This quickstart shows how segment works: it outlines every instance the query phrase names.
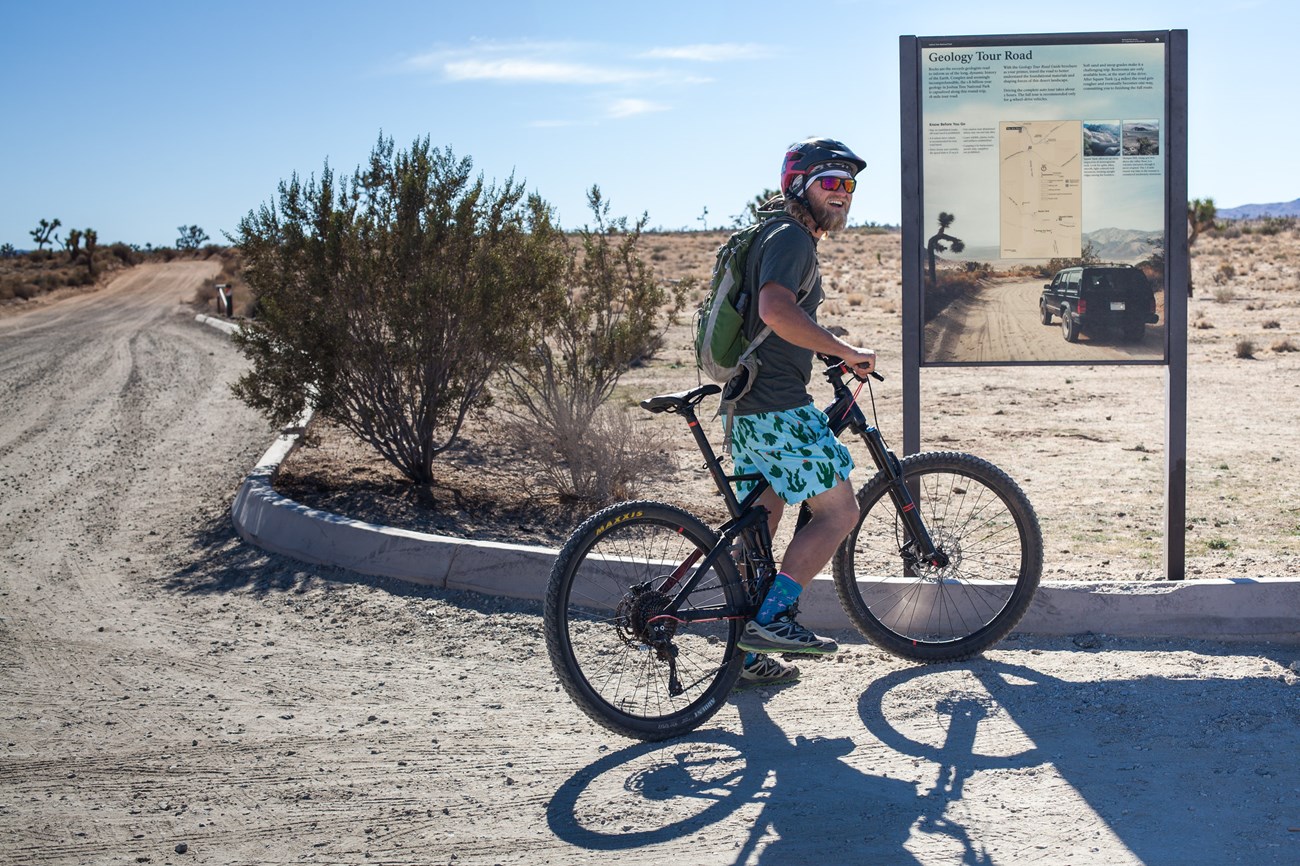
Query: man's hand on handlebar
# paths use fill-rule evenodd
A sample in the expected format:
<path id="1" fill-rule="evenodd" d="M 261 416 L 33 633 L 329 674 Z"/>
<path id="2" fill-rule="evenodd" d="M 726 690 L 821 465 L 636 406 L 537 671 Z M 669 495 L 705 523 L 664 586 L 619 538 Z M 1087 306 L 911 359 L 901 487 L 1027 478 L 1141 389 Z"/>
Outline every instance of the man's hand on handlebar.
<path id="1" fill-rule="evenodd" d="M 862 380 L 870 376 L 881 382 L 885 378 L 875 371 L 876 354 L 869 350 L 856 350 L 846 353 L 844 358 L 821 353 L 817 354 L 818 358 L 829 367 L 838 367 Z"/>
<path id="2" fill-rule="evenodd" d="M 874 373 L 876 362 L 876 353 L 868 349 L 856 349 L 852 352 L 844 354 L 842 361 L 857 378 L 863 378 Z"/>

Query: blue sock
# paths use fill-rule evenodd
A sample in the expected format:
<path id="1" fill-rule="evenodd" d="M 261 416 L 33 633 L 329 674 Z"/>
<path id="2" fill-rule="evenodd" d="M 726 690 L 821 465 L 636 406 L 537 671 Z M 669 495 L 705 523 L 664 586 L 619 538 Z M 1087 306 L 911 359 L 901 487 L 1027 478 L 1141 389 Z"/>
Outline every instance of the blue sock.
<path id="1" fill-rule="evenodd" d="M 753 652 L 747 652 L 743 661 L 743 665 L 746 666 L 752 665 L 757 658 L 758 654 Z"/>
<path id="2" fill-rule="evenodd" d="M 791 607 L 800 595 L 802 588 L 796 581 L 784 573 L 780 572 L 776 575 L 773 585 L 765 598 L 755 619 L 760 625 L 768 625 L 779 615 Z"/>

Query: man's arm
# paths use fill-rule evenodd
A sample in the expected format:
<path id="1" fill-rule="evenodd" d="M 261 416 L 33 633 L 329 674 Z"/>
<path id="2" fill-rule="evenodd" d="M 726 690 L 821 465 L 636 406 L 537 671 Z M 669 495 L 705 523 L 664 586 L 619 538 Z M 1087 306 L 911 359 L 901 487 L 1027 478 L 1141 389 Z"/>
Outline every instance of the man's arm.
<path id="1" fill-rule="evenodd" d="M 795 292 L 777 282 L 767 282 L 760 288 L 758 313 L 763 322 L 772 328 L 773 332 L 789 343 L 820 353 L 840 357 L 860 374 L 865 375 L 875 369 L 876 354 L 872 350 L 853 346 L 840 339 L 811 319 L 798 304 Z"/>

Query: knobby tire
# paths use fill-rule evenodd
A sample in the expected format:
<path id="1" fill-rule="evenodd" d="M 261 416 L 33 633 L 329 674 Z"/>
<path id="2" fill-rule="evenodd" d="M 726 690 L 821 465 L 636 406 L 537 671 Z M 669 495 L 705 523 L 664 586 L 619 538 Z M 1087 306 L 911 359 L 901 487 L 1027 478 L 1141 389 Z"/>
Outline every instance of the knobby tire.
<path id="1" fill-rule="evenodd" d="M 552 570 L 545 599 L 544 622 L 548 652 L 557 677 L 570 698 L 593 720 L 618 734 L 642 740 L 663 740 L 690 732 L 718 711 L 739 676 L 743 654 L 736 647 L 743 624 L 738 618 L 671 625 L 671 637 L 657 646 L 646 639 L 648 623 L 665 623 L 658 613 L 672 591 L 659 592 L 667 577 L 694 553 L 698 563 L 717 541 L 719 535 L 687 511 L 663 503 L 640 501 L 619 503 L 590 516 L 568 539 Z M 745 605 L 744 592 L 731 557 L 723 557 L 700 581 L 680 611 L 727 607 L 734 611 Z M 670 672 L 674 665 L 683 694 L 670 695 Z"/>
<path id="2" fill-rule="evenodd" d="M 889 653 L 919 662 L 960 661 L 983 651 L 1005 637 L 1023 617 L 1042 577 L 1042 537 L 1035 511 L 1017 484 L 996 466 L 972 455 L 949 452 L 928 452 L 902 459 L 903 477 L 913 485 L 917 508 L 934 542 L 951 560 L 946 567 L 906 567 L 903 552 L 910 540 L 889 491 L 889 477 L 881 471 L 859 491 L 860 519 L 835 556 L 832 572 L 843 609 L 865 637 Z"/>

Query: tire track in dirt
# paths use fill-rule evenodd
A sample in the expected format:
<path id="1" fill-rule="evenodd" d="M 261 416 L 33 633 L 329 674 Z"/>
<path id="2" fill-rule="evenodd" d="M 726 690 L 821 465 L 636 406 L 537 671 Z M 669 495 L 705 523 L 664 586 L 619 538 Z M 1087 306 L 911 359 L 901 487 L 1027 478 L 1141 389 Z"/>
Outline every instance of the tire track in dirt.
<path id="1" fill-rule="evenodd" d="M 1066 361 L 1081 363 L 1140 359 L 1153 360 L 1163 357 L 1160 328 L 1149 327 L 1142 342 L 1126 343 L 1085 333 L 1077 343 L 1065 342 L 1058 327 L 1044 326 L 1039 318 L 1038 301 L 1042 286 L 1038 281 L 996 280 L 982 285 L 979 290 L 956 299 L 925 325 L 924 360 L 934 363 L 970 362 L 975 363 Z"/>

